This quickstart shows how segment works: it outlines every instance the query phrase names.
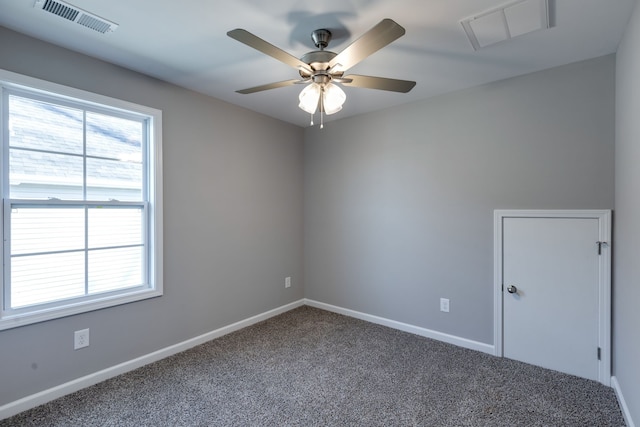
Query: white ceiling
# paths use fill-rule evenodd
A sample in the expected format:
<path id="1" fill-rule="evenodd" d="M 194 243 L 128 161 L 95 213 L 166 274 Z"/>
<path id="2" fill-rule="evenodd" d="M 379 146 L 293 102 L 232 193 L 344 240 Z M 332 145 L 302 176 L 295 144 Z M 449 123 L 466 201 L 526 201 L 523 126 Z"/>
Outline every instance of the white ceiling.
<path id="1" fill-rule="evenodd" d="M 406 94 L 359 88 L 345 88 L 347 100 L 342 111 L 329 117 L 328 121 L 364 113 L 506 78 L 615 52 L 636 0 L 550 0 L 553 28 L 528 34 L 474 52 L 459 21 L 505 4 L 503 0 L 327 0 L 314 2 L 298 0 L 210 0 L 68 0 L 71 4 L 119 24 L 115 32 L 104 35 L 33 7 L 35 0 L 0 0 L 0 25 L 161 79 L 300 126 L 309 126 L 309 115 L 297 107 L 297 97 L 302 87 L 297 85 L 248 95 L 236 94 L 235 90 L 298 77 L 295 70 L 226 36 L 227 30 L 243 28 L 297 57 L 315 49 L 310 38 L 311 31 L 320 28 L 330 29 L 334 35 L 328 50 L 339 52 L 384 18 L 391 18 L 407 29 L 404 36 L 362 61 L 346 73 L 369 75 L 417 81 L 416 87 Z"/>

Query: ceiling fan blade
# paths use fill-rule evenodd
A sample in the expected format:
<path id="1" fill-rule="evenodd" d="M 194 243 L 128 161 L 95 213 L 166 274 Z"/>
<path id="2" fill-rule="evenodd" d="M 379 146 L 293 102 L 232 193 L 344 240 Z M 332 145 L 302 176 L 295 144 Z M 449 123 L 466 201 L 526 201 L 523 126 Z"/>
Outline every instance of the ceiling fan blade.
<path id="1" fill-rule="evenodd" d="M 345 71 L 358 63 L 362 60 L 405 34 L 405 29 L 394 21 L 390 19 L 384 19 L 355 41 L 336 56 L 329 62 L 330 69 L 335 66 L 341 70 Z"/>
<path id="2" fill-rule="evenodd" d="M 241 90 L 237 90 L 236 92 L 242 94 L 249 94 L 262 91 L 293 85 L 301 83 L 306 83 L 308 79 L 306 80 L 293 79 L 291 80 L 282 81 L 253 87 Z"/>
<path id="3" fill-rule="evenodd" d="M 353 80 L 351 78 L 343 77 L 334 77 L 330 80 L 333 82 L 342 83 L 351 83 Z"/>
<path id="4" fill-rule="evenodd" d="M 303 69 L 311 73 L 310 66 L 299 59 L 262 39 L 243 29 L 235 29 L 227 32 L 228 36 L 246 45 L 274 58 L 296 69 Z"/>
<path id="5" fill-rule="evenodd" d="M 366 88 L 382 90 L 405 93 L 409 92 L 417 83 L 413 81 L 410 81 L 386 78 L 358 75 L 350 75 L 344 76 L 345 80 L 351 79 L 351 82 L 343 82 L 342 84 L 345 86 Z"/>

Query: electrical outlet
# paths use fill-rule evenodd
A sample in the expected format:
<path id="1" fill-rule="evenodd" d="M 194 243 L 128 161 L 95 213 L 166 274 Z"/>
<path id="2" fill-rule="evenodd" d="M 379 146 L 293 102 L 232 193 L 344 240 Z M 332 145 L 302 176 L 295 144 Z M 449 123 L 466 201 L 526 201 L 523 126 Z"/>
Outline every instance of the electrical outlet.
<path id="1" fill-rule="evenodd" d="M 87 328 L 88 329 L 79 330 L 74 332 L 74 350 L 75 350 L 89 346 L 89 329 Z"/>
<path id="2" fill-rule="evenodd" d="M 445 312 L 449 312 L 449 299 L 445 298 L 441 298 L 440 301 L 440 311 Z"/>
<path id="3" fill-rule="evenodd" d="M 285 288 L 290 288 L 291 286 L 291 277 L 286 277 L 285 280 Z"/>

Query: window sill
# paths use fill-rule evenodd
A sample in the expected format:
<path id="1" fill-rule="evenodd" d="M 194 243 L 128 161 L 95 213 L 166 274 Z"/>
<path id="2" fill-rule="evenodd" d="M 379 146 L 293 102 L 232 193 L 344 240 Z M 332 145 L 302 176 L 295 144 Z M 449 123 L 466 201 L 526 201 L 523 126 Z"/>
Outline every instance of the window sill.
<path id="1" fill-rule="evenodd" d="M 40 310 L 31 310 L 27 313 L 22 313 L 12 314 L 7 312 L 3 312 L 0 318 L 0 330 L 6 330 L 31 324 L 60 318 L 78 314 L 107 308 L 138 301 L 158 297 L 163 294 L 161 290 L 155 289 L 143 290 L 136 292 L 130 292 L 125 295 L 118 295 L 106 297 L 88 302 L 82 301 Z"/>

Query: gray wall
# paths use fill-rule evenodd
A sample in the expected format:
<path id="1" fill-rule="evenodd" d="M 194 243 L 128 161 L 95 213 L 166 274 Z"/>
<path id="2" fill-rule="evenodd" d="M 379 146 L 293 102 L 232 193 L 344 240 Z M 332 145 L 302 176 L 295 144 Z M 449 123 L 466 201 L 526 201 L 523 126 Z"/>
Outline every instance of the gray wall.
<path id="1" fill-rule="evenodd" d="M 640 335 L 639 331 L 640 323 L 640 131 L 640 82 L 637 78 L 640 74 L 640 8 L 637 4 L 617 53 L 616 100 L 616 180 L 614 242 L 615 258 L 614 269 L 613 346 L 613 374 L 617 379 L 631 415 L 636 424 L 640 423 Z"/>
<path id="2" fill-rule="evenodd" d="M 305 129 L 304 173 L 305 245 L 305 296 L 314 300 L 431 329 L 488 344 L 493 344 L 493 209 L 612 209 L 614 205 L 614 98 L 615 57 L 611 55 L 503 81 L 372 114 L 330 122 L 322 131 L 317 127 Z M 439 312 L 439 298 L 450 298 L 450 313 Z"/>
<path id="3" fill-rule="evenodd" d="M 0 68 L 145 105 L 163 110 L 164 196 L 164 297 L 0 332 L 0 405 L 188 339 L 303 298 L 302 274 L 302 181 L 303 131 L 299 128 L 144 76 L 118 67 L 32 39 L 0 27 Z M 73 330 L 91 328 L 91 347 L 73 352 Z M 293 276 L 293 288 L 284 289 L 284 276 Z"/>

